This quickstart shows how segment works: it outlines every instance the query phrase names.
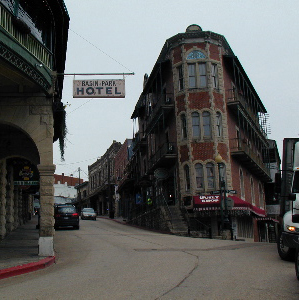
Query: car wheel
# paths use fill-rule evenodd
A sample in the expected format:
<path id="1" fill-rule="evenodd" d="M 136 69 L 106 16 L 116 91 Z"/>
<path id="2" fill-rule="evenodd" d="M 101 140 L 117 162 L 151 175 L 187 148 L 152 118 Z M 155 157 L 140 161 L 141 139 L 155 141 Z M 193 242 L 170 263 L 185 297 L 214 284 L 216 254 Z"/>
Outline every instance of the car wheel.
<path id="1" fill-rule="evenodd" d="M 73 229 L 79 230 L 80 226 L 79 225 L 77 225 L 73 227 L 75 228 Z"/>
<path id="2" fill-rule="evenodd" d="M 299 247 L 296 251 L 295 260 L 295 268 L 297 280 L 299 281 Z"/>
<path id="3" fill-rule="evenodd" d="M 278 236 L 277 243 L 277 247 L 278 253 L 281 259 L 287 261 L 294 261 L 295 257 L 295 253 L 296 249 L 285 246 L 283 242 L 282 236 L 282 232 L 280 231 Z"/>

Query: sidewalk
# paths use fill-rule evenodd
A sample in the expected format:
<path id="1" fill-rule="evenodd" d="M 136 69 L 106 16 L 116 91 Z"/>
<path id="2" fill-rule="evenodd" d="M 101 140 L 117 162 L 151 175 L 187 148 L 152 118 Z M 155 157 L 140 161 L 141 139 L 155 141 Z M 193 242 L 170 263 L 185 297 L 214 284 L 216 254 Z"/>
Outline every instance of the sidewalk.
<path id="1" fill-rule="evenodd" d="M 39 232 L 36 226 L 38 220 L 37 216 L 33 216 L 32 219 L 8 235 L 5 239 L 0 241 L 0 279 L 2 279 L 26 273 L 42 269 L 54 263 L 55 261 L 55 257 L 42 257 L 38 256 L 38 246 Z"/>

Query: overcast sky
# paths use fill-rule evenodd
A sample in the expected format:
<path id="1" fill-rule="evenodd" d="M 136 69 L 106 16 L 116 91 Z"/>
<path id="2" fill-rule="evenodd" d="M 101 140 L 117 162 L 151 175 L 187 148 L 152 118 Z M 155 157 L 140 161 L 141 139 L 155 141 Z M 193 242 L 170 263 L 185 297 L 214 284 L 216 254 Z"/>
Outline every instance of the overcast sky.
<path id="1" fill-rule="evenodd" d="M 66 109 L 68 134 L 66 139 L 65 162 L 61 161 L 58 142 L 54 143 L 54 164 L 56 164 L 56 174 L 79 176 L 78 169 L 81 168 L 80 177 L 88 181 L 88 166 L 104 154 L 114 140 L 123 143 L 125 139 L 133 137 L 133 122 L 130 118 L 142 90 L 144 73 L 150 74 L 166 39 L 183 32 L 192 24 L 198 24 L 205 31 L 210 31 L 223 35 L 240 61 L 269 114 L 269 121 L 271 129 L 270 139 L 275 139 L 281 152 L 283 137 L 299 137 L 298 101 L 299 97 L 299 40 L 298 36 L 299 26 L 298 16 L 299 8 L 299 0 L 153 0 L 149 1 L 139 0 L 109 0 L 64 0 L 70 17 L 70 27 L 65 73 L 136 73 L 126 77 L 126 97 L 121 99 L 80 99 L 72 97 L 72 82 L 75 76 L 66 76 L 64 83 L 63 102 L 68 104 Z M 78 76 L 74 79 L 122 79 L 123 76 Z"/>

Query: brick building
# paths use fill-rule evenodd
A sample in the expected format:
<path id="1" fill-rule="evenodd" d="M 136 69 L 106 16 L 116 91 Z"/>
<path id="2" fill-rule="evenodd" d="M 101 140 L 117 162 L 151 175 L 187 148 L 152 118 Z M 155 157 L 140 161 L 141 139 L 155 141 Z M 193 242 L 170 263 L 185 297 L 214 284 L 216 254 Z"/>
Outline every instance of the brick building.
<path id="1" fill-rule="evenodd" d="M 195 229 L 202 235 L 220 236 L 224 228 L 231 229 L 235 238 L 250 238 L 256 241 L 265 239 L 265 186 L 271 179 L 269 166 L 273 159 L 270 154 L 273 143 L 269 143 L 267 136 L 267 111 L 238 59 L 234 54 L 224 36 L 208 31 L 204 31 L 197 25 L 192 25 L 187 28 L 185 33 L 180 33 L 168 39 L 165 43 L 150 75 L 144 77 L 144 88 L 132 115 L 132 119 L 138 119 L 139 130 L 133 139 L 134 153 L 129 165 L 134 181 L 134 194 L 132 201 L 135 211 L 139 209 L 139 215 L 160 207 L 164 212 L 165 218 L 171 218 L 171 228 L 175 225 L 174 216 L 183 213 L 190 229 Z M 152 204 L 146 202 L 150 197 Z"/>
<path id="2" fill-rule="evenodd" d="M 87 203 L 93 208 L 97 211 L 98 215 L 108 215 L 112 217 L 114 216 L 114 201 L 115 187 L 116 181 L 114 167 L 114 159 L 116 155 L 122 144 L 114 140 L 111 146 L 107 150 L 103 156 L 98 159 L 92 165 L 88 166 L 88 174 L 89 178 L 88 189 L 88 194 L 80 200 L 83 203 Z M 81 203 L 78 203 L 78 206 L 81 207 Z"/>

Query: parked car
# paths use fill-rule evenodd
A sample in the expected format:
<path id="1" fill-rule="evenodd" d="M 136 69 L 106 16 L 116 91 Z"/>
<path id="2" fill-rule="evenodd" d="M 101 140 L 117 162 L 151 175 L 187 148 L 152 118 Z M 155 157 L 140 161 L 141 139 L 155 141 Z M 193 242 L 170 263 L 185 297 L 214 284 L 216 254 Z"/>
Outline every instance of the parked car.
<path id="1" fill-rule="evenodd" d="M 60 205 L 56 205 L 54 208 L 54 213 L 55 223 L 54 228 L 56 229 L 60 227 L 72 227 L 75 229 L 79 229 L 79 215 L 75 206 L 66 204 L 62 204 Z"/>
<path id="2" fill-rule="evenodd" d="M 83 208 L 81 212 L 81 217 L 82 221 L 84 219 L 89 219 L 96 220 L 96 213 L 93 208 Z"/>

